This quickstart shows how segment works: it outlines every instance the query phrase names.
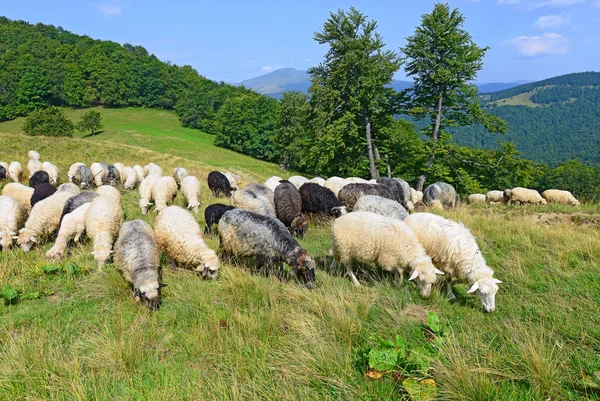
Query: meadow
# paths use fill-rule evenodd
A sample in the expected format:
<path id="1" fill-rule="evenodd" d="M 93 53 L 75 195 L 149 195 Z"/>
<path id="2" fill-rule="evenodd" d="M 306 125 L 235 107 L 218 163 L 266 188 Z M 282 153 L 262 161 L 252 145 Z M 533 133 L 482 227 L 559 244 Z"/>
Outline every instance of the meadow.
<path id="1" fill-rule="evenodd" d="M 154 314 L 134 302 L 128 285 L 110 263 L 100 273 L 90 253 L 91 244 L 73 248 L 70 257 L 56 265 L 43 256 L 52 244 L 48 242 L 25 254 L 19 248 L 0 253 L 0 292 L 13 302 L 0 302 L 0 400 L 399 400 L 420 399 L 402 384 L 405 378 L 434 379 L 439 400 L 597 400 L 600 396 L 600 206 L 490 206 L 477 205 L 444 212 L 443 216 L 465 223 L 474 234 L 487 261 L 501 281 L 494 313 L 486 314 L 476 296 L 466 295 L 467 285 L 454 285 L 457 300 L 449 301 L 435 288 L 430 299 L 422 299 L 414 283 L 397 284 L 389 274 L 358 272 L 363 285 L 356 289 L 342 272 L 329 270 L 331 241 L 328 221 L 313 221 L 304 240 L 298 240 L 317 260 L 317 287 L 310 291 L 292 279 L 282 282 L 277 277 L 245 270 L 242 266 L 222 266 L 218 281 L 204 281 L 194 272 L 172 268 L 162 257 L 163 296 L 160 310 Z M 79 133 L 72 139 L 27 137 L 20 132 L 21 119 L 0 124 L 0 160 L 27 162 L 27 150 L 34 149 L 65 172 L 72 162 L 119 161 L 127 165 L 155 162 L 167 172 L 180 165 L 203 181 L 202 211 L 196 216 L 203 226 L 203 208 L 224 199 L 213 198 L 206 185 L 206 175 L 214 169 L 240 174 L 244 184 L 263 181 L 271 175 L 290 176 L 277 166 L 213 146 L 213 136 L 182 127 L 172 112 L 142 109 L 97 109 L 102 113 L 104 129 L 94 137 Z M 435 312 L 444 327 L 442 340 L 434 356 L 426 356 L 422 369 L 389 372 L 377 379 L 366 377 L 365 354 L 376 345 L 373 336 L 392 340 L 401 335 L 410 351 L 428 347 L 427 312 Z M 141 217 L 137 204 L 138 192 L 122 190 L 125 220 L 141 218 L 152 224 L 156 212 Z M 67 113 L 75 122 L 85 110 L 72 110 Z M 206 242 L 218 250 L 218 237 L 210 237 Z M 18 298 L 10 298 L 11 289 L 18 292 Z M 181 195 L 175 203 L 184 206 Z"/>

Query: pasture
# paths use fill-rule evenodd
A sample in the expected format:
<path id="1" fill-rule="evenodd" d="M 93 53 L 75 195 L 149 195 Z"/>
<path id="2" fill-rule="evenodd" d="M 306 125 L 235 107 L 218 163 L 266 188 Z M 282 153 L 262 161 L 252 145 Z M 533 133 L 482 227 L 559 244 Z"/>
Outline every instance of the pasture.
<path id="1" fill-rule="evenodd" d="M 391 273 L 358 274 L 364 285 L 357 289 L 340 271 L 329 271 L 331 240 L 328 221 L 312 221 L 305 239 L 299 241 L 317 261 L 317 287 L 310 291 L 292 279 L 282 283 L 276 277 L 245 270 L 243 266 L 223 266 L 216 282 L 203 281 L 195 272 L 171 268 L 163 256 L 162 263 L 163 291 L 161 309 L 155 314 L 134 302 L 127 284 L 110 263 L 99 273 L 89 243 L 75 248 L 63 263 L 51 263 L 43 255 L 53 244 L 47 241 L 27 254 L 16 248 L 0 254 L 0 292 L 15 290 L 20 294 L 14 304 L 0 301 L 0 400 L 409 400 L 410 396 L 401 382 L 408 376 L 418 379 L 434 378 L 438 400 L 596 400 L 600 395 L 600 209 L 599 205 L 565 206 L 498 206 L 474 205 L 443 212 L 444 217 L 463 222 L 473 232 L 486 259 L 503 283 L 496 297 L 496 312 L 487 315 L 476 296 L 466 295 L 467 285 L 454 285 L 457 301 L 449 301 L 435 288 L 431 298 L 422 300 L 414 283 L 396 284 Z M 202 207 L 196 218 L 204 225 L 203 209 L 212 203 L 226 201 L 212 197 L 205 180 L 211 170 L 226 170 L 241 175 L 244 184 L 263 181 L 271 175 L 290 176 L 275 166 L 212 145 L 212 136 L 181 127 L 172 112 L 142 109 L 100 109 L 105 127 L 98 135 L 71 139 L 27 137 L 20 132 L 21 119 L 0 124 L 0 160 L 27 162 L 27 150 L 34 149 L 66 173 L 70 163 L 101 161 L 143 165 L 151 161 L 161 166 L 166 174 L 181 165 L 203 182 Z M 361 358 L 373 345 L 372 334 L 389 340 L 401 335 L 410 350 L 427 346 L 427 312 L 436 312 L 444 326 L 443 343 L 424 369 L 386 374 L 376 380 L 365 376 L 367 369 Z M 141 218 L 152 224 L 156 214 L 153 210 L 142 218 L 137 206 L 138 192 L 122 190 L 125 220 Z M 84 110 L 67 112 L 76 121 Z M 206 242 L 218 250 L 216 235 Z M 174 203 L 185 206 L 181 194 Z"/>

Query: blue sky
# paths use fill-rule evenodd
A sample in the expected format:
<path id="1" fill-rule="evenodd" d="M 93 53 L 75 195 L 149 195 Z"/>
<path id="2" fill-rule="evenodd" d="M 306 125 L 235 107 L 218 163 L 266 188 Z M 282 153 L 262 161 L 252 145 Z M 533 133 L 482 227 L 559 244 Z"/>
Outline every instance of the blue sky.
<path id="1" fill-rule="evenodd" d="M 330 11 L 354 6 L 379 23 L 379 31 L 390 49 L 398 50 L 420 22 L 420 16 L 432 10 L 434 2 L 430 0 L 375 0 L 339 1 L 321 0 L 289 1 L 232 1 L 82 0 L 1 0 L 0 14 L 9 18 L 56 25 L 78 34 L 85 34 L 93 38 L 141 45 L 162 60 L 168 60 L 176 64 L 190 64 L 209 79 L 237 82 L 283 67 L 306 68 L 319 62 L 327 49 L 312 40 L 313 33 L 321 28 Z M 516 80 L 536 80 L 572 72 L 600 70 L 600 0 L 449 0 L 450 6 L 459 8 L 466 18 L 465 26 L 479 46 L 491 46 L 486 56 L 484 67 L 477 80 L 481 82 L 506 82 Z M 401 70 L 395 78 L 405 79 Z"/>

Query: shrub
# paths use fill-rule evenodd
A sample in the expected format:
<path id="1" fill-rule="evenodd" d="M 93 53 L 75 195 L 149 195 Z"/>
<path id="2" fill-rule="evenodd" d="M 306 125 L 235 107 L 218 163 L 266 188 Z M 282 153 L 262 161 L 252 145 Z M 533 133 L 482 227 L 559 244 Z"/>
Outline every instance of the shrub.
<path id="1" fill-rule="evenodd" d="M 66 117 L 61 109 L 54 107 L 49 108 L 35 111 L 29 114 L 22 128 L 27 135 L 37 136 L 73 137 L 74 124 Z"/>

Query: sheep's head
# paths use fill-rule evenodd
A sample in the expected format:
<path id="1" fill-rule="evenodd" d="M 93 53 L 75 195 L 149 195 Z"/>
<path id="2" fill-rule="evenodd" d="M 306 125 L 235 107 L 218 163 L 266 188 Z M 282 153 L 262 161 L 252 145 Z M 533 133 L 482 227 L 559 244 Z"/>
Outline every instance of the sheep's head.
<path id="1" fill-rule="evenodd" d="M 471 293 L 476 292 L 484 307 L 487 312 L 493 312 L 495 309 L 495 296 L 498 290 L 498 284 L 503 282 L 499 280 L 494 278 L 485 278 L 476 281 L 466 293 Z"/>
<path id="2" fill-rule="evenodd" d="M 138 288 L 134 289 L 134 294 L 137 301 L 140 302 L 146 303 L 150 311 L 154 312 L 158 310 L 160 306 L 160 298 L 161 288 L 166 286 L 166 284 L 160 284 L 157 282 L 151 282 L 143 285 Z"/>
<path id="3" fill-rule="evenodd" d="M 429 256 L 426 256 L 413 261 L 410 265 L 413 269 L 412 273 L 409 280 L 415 282 L 419 288 L 422 297 L 427 298 L 431 295 L 431 290 L 437 279 L 437 275 L 443 275 L 444 273 L 436 268 L 433 264 Z"/>
<path id="4" fill-rule="evenodd" d="M 141 198 L 143 199 L 140 199 L 139 205 L 141 212 L 142 215 L 145 215 L 152 204 L 148 199 Z"/>
<path id="5" fill-rule="evenodd" d="M 104 247 L 100 247 L 96 248 L 96 246 L 93 252 L 90 253 L 94 256 L 94 258 L 98 263 L 99 267 L 103 267 L 108 260 L 109 260 L 110 256 L 110 255 L 114 252 L 108 248 Z"/>
<path id="6" fill-rule="evenodd" d="M 331 215 L 336 217 L 336 218 L 348 213 L 346 206 L 340 206 L 336 207 L 333 207 L 330 212 Z"/>
<path id="7" fill-rule="evenodd" d="M 310 289 L 314 288 L 315 284 L 315 261 L 308 254 L 306 250 L 302 250 L 299 255 L 296 259 L 293 268 L 297 278 L 301 280 L 305 283 L 306 287 Z"/>
<path id="8" fill-rule="evenodd" d="M 305 234 L 308 229 L 308 222 L 301 213 L 299 216 L 294 219 L 291 223 L 291 227 L 292 233 L 296 234 L 298 237 L 303 238 Z"/>
<path id="9" fill-rule="evenodd" d="M 196 201 L 192 201 L 188 202 L 188 204 L 187 208 L 191 210 L 193 213 L 197 213 L 198 212 L 198 208 L 202 205 L 196 199 Z"/>
<path id="10" fill-rule="evenodd" d="M 541 201 L 541 205 L 547 205 L 547 200 L 542 198 Z"/>
<path id="11" fill-rule="evenodd" d="M 444 209 L 442 203 L 438 200 L 433 200 L 430 205 L 431 209 L 438 210 L 442 210 Z"/>
<path id="12" fill-rule="evenodd" d="M 157 200 L 155 204 L 155 209 L 158 213 L 167 207 L 166 202 L 167 201 L 161 200 Z"/>
<path id="13" fill-rule="evenodd" d="M 36 244 L 38 240 L 37 237 L 37 233 L 32 230 L 24 228 L 19 231 L 17 238 L 17 243 L 20 245 L 24 252 L 30 251 L 32 247 Z"/>
<path id="14" fill-rule="evenodd" d="M 0 249 L 4 250 L 8 250 L 12 245 L 13 241 L 16 237 L 17 233 L 13 231 L 6 230 L 2 230 L 1 232 L 0 230 Z"/>
<path id="15" fill-rule="evenodd" d="M 196 268 L 196 271 L 200 272 L 205 280 L 209 278 L 213 280 L 217 280 L 220 264 L 220 262 L 218 257 L 215 252 L 214 255 L 210 255 L 205 261 Z"/>

